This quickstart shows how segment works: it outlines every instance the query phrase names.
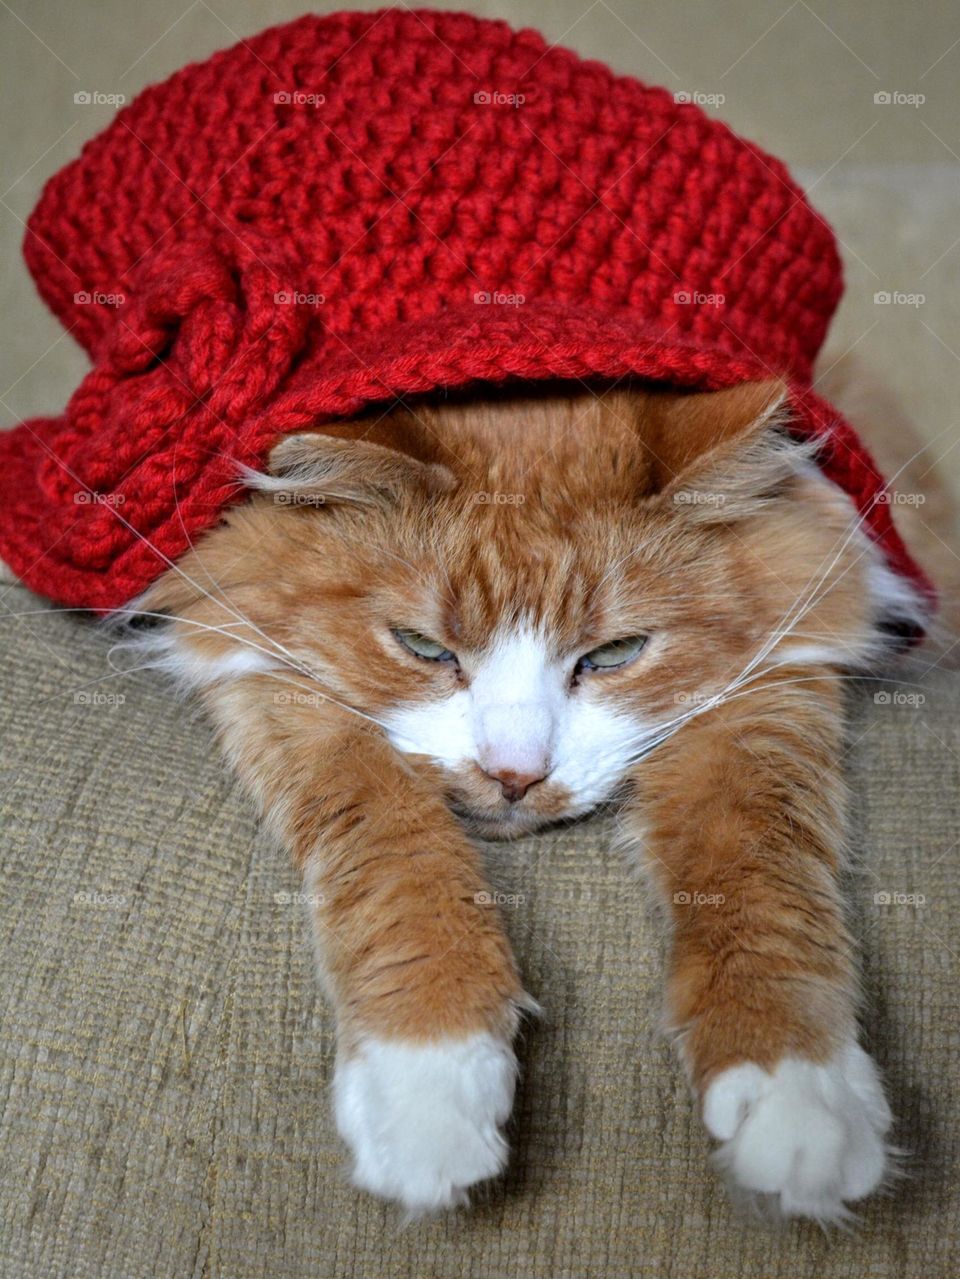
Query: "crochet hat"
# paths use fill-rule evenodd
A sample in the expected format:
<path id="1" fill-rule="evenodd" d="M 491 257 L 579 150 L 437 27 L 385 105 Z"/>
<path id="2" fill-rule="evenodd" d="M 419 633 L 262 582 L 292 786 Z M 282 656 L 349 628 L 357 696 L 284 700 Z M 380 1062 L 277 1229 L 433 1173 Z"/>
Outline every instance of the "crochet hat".
<path id="1" fill-rule="evenodd" d="M 60 418 L 33 420 L 0 435 L 0 556 L 27 585 L 61 603 L 106 612 L 138 595 L 240 496 L 239 464 L 258 467 L 279 435 L 398 396 L 482 380 L 637 377 L 705 391 L 780 374 L 790 383 L 797 434 L 818 437 L 823 471 L 850 494 L 893 568 L 928 594 L 930 587 L 894 531 L 879 474 L 849 425 L 810 389 L 811 367 L 841 293 L 841 268 L 832 234 L 779 163 L 688 103 L 545 43 L 540 34 L 461 14 L 396 9 L 301 19 L 265 32 L 147 89 L 47 185 L 27 228 L 25 258 L 44 299 L 90 354 L 94 365 Z"/>

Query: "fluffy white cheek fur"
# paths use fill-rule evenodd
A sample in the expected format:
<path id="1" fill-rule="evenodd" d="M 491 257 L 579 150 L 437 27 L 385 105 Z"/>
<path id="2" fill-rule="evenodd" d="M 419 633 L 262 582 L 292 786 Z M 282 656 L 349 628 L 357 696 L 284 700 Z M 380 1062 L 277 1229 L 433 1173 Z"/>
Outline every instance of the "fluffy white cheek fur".
<path id="1" fill-rule="evenodd" d="M 386 726 L 389 739 L 396 749 L 406 753 L 427 755 L 451 770 L 474 758 L 474 750 L 470 697 L 466 690 L 460 689 L 444 699 L 425 703 L 412 703 L 398 706 L 382 714 L 381 719 Z"/>
<path id="2" fill-rule="evenodd" d="M 806 1216 L 824 1223 L 841 1222 L 850 1215 L 844 1203 L 861 1199 L 881 1184 L 889 1155 L 884 1139 L 892 1117 L 873 1060 L 852 1041 L 825 1065 L 786 1057 L 771 1074 L 753 1063 L 742 1063 L 721 1073 L 707 1088 L 703 1102 L 703 1120 L 710 1134 L 722 1142 L 716 1159 L 742 1190 L 775 1197 L 772 1202 L 784 1216 Z"/>
<path id="3" fill-rule="evenodd" d="M 623 777 L 637 749 L 654 730 L 653 725 L 616 710 L 585 690 L 569 697 L 554 736 L 549 782 L 566 788 L 571 798 L 568 816 L 579 816 L 606 800 Z M 385 716 L 391 743 L 401 751 L 428 755 L 452 772 L 477 761 L 479 752 L 473 731 L 474 715 L 469 692 L 461 689 L 442 701 L 399 707 Z"/>
<path id="4" fill-rule="evenodd" d="M 253 647 L 238 645 L 214 657 L 198 652 L 192 643 L 172 629 L 159 629 L 142 635 L 135 635 L 123 641 L 121 646 L 137 658 L 141 665 L 164 671 L 181 687 L 193 689 L 242 677 L 251 674 L 282 670 L 282 664 L 268 653 Z"/>
<path id="5" fill-rule="evenodd" d="M 397 707 L 385 717 L 391 742 L 401 751 L 428 755 L 452 772 L 475 763 L 491 773 L 502 767 L 521 773 L 546 769 L 548 782 L 564 788 L 571 797 L 568 816 L 581 815 L 609 797 L 627 768 L 637 747 L 654 728 L 615 708 L 599 687 L 604 676 L 587 677 L 578 688 L 570 689 L 570 665 L 557 662 L 541 632 L 524 626 L 498 636 L 480 667 L 472 675 L 471 684 L 440 700 Z"/>
<path id="6" fill-rule="evenodd" d="M 501 1130 L 511 1111 L 517 1070 L 515 1057 L 509 1045 L 485 1032 L 466 1037 L 422 1043 L 368 1038 L 353 1057 L 338 1060 L 334 1081 L 334 1111 L 339 1132 L 354 1153 L 354 1183 L 375 1194 L 398 1202 L 412 1215 L 467 1203 L 467 1188 L 500 1173 L 509 1154 Z"/>
<path id="7" fill-rule="evenodd" d="M 640 747 L 656 730 L 653 724 L 614 709 L 598 698 L 585 693 L 572 701 L 565 732 L 557 745 L 551 781 L 566 788 L 571 797 L 570 816 L 579 816 L 608 799 L 623 778 Z"/>

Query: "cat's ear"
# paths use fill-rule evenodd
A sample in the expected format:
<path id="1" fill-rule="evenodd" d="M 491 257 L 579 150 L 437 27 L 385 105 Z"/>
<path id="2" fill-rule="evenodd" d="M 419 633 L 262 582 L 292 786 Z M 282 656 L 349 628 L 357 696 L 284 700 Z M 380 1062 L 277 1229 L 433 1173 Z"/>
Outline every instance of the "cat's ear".
<path id="1" fill-rule="evenodd" d="M 251 486 L 273 493 L 282 501 L 284 497 L 292 504 L 371 504 L 394 500 L 412 491 L 428 494 L 450 491 L 456 484 L 452 474 L 444 465 L 421 460 L 407 453 L 377 443 L 313 431 L 284 436 L 269 454 L 268 473 L 250 477 Z"/>
<path id="2" fill-rule="evenodd" d="M 779 378 L 761 382 L 747 383 L 718 392 L 659 396 L 646 414 L 641 433 L 648 453 L 648 493 L 659 495 L 698 522 L 728 522 L 751 514 L 759 505 L 778 495 L 816 449 L 793 438 L 781 429 L 789 419 L 788 388 Z"/>
<path id="3" fill-rule="evenodd" d="M 651 489 L 659 492 L 722 465 L 725 460 L 741 453 L 780 418 L 787 398 L 787 387 L 783 381 L 775 378 L 763 381 L 743 383 L 721 391 L 694 393 L 658 393 L 651 396 L 641 428 L 651 467 Z"/>

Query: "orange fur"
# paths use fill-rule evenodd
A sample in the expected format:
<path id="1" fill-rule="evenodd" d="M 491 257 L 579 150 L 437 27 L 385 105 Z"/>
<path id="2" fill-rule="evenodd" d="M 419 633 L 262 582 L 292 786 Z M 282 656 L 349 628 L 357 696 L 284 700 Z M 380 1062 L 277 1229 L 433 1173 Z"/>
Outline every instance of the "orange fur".
<path id="1" fill-rule="evenodd" d="M 789 1053 L 819 1061 L 854 1030 L 856 977 L 834 879 L 842 839 L 841 700 L 833 675 L 872 650 L 875 621 L 865 585 L 864 543 L 847 535 L 853 513 L 844 497 L 803 469 L 793 471 L 771 425 L 782 388 L 768 383 L 710 395 L 679 395 L 632 387 L 574 394 L 564 387 L 456 398 L 318 428 L 316 435 L 281 442 L 274 454 L 277 487 L 239 507 L 148 595 L 145 607 L 171 612 L 182 645 L 211 664 L 246 644 L 289 658 L 279 670 L 214 682 L 203 691 L 232 761 L 323 900 L 315 911 L 325 970 L 347 1043 L 361 1031 L 420 1039 L 487 1028 L 510 1037 L 525 997 L 468 833 L 510 836 L 566 816 L 570 795 L 547 778 L 514 804 L 476 764 L 450 772 L 422 757 L 404 757 L 387 744 L 375 721 L 397 703 L 443 697 L 464 680 L 496 627 L 527 616 L 543 627 L 558 652 L 576 653 L 638 631 L 651 635 L 647 651 L 632 665 L 602 675 L 605 696 L 625 711 L 666 718 L 728 686 L 813 584 L 814 598 L 797 629 L 804 641 L 840 654 L 832 662 L 796 660 L 778 670 L 775 649 L 741 693 L 687 722 L 623 777 L 626 821 L 671 909 L 674 931 L 667 1007 L 697 1088 L 739 1059 L 770 1066 Z M 401 650 L 389 629 L 415 627 L 464 656 L 460 669 L 426 663 Z M 682 894 L 714 896 L 713 905 L 684 904 Z"/>
<path id="2" fill-rule="evenodd" d="M 364 1033 L 415 1039 L 485 1029 L 512 1039 L 516 1026 L 515 1009 L 527 1003 L 475 851 L 442 801 L 442 791 L 428 766 L 407 763 L 386 747 L 377 734 L 343 713 L 290 704 L 288 688 L 267 676 L 253 676 L 205 695 L 231 760 L 292 852 L 307 882 L 321 942 L 323 968 L 347 1042 Z"/>
<path id="3" fill-rule="evenodd" d="M 672 1028 L 680 1033 L 685 1058 L 698 1092 L 720 1071 L 745 1059 L 771 1069 L 785 1054 L 823 1062 L 855 1033 L 856 978 L 851 942 L 844 924 L 835 879 L 843 837 L 843 786 L 838 769 L 842 722 L 839 689 L 801 667 L 787 667 L 764 679 L 749 698 L 728 704 L 690 724 L 650 758 L 637 776 L 646 867 L 669 905 L 674 928 L 667 1009 Z M 803 681 L 786 690 L 779 686 L 785 678 Z"/>

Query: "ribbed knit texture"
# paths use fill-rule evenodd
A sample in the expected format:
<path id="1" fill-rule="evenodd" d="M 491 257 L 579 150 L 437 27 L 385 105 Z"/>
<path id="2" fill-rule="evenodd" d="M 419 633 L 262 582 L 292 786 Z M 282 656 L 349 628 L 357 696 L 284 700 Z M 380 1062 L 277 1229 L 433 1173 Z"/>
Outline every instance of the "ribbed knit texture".
<path id="1" fill-rule="evenodd" d="M 790 380 L 798 434 L 822 437 L 822 469 L 851 495 L 894 568 L 931 593 L 892 526 L 882 480 L 851 427 L 810 389 L 811 369 L 843 287 L 834 238 L 781 165 L 693 106 L 545 43 L 539 34 L 460 14 L 392 10 L 303 18 L 220 53 L 144 92 L 48 184 L 29 223 L 24 254 L 43 297 L 88 350 L 95 365 L 60 418 L 34 420 L 0 436 L 0 556 L 28 585 L 62 603 L 104 611 L 127 604 L 242 494 L 237 464 L 260 465 L 277 435 L 402 394 L 485 380 L 635 376 L 712 390 L 778 372 Z"/>

